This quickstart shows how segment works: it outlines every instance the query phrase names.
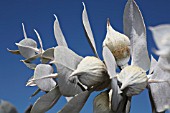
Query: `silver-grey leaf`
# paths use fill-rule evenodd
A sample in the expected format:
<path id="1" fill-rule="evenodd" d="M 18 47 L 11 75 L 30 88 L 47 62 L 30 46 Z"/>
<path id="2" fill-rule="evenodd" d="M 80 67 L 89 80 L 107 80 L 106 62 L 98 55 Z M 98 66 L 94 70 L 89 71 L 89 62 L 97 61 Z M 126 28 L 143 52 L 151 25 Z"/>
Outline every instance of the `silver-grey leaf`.
<path id="1" fill-rule="evenodd" d="M 27 81 L 26 86 L 36 86 L 35 82 L 32 80 L 34 77 L 35 76 L 31 76 L 31 78 L 29 78 L 28 83 Z"/>
<path id="2" fill-rule="evenodd" d="M 35 69 L 37 65 L 32 63 L 28 63 L 24 61 L 23 62 L 27 67 L 31 69 Z"/>
<path id="3" fill-rule="evenodd" d="M 27 62 L 27 63 L 32 61 L 40 57 L 41 57 L 41 53 L 39 54 L 35 54 L 35 55 L 24 60 L 22 60 L 20 61 L 26 62 Z"/>
<path id="4" fill-rule="evenodd" d="M 120 90 L 118 84 L 117 85 L 117 80 L 114 78 L 116 74 L 116 62 L 113 55 L 112 54 L 110 50 L 106 47 L 104 47 L 103 50 L 103 55 L 105 63 L 106 64 L 109 75 L 112 80 L 111 81 L 111 87 L 113 91 L 112 94 L 112 102 L 111 100 L 112 104 L 111 105 L 113 112 L 116 112 L 118 108 L 118 106 L 122 98 L 120 94 L 119 95 Z"/>
<path id="5" fill-rule="evenodd" d="M 26 40 L 28 38 L 25 30 L 24 24 L 22 22 L 22 25 L 24 37 Z"/>
<path id="6" fill-rule="evenodd" d="M 32 39 L 29 38 L 21 40 L 18 44 L 17 42 L 16 44 L 18 47 L 21 55 L 26 58 L 29 58 L 35 55 L 35 53 L 37 50 L 36 51 L 37 45 L 37 43 Z"/>
<path id="7" fill-rule="evenodd" d="M 18 113 L 15 107 L 10 103 L 6 101 L 2 100 L 0 100 L 0 113 Z"/>
<path id="8" fill-rule="evenodd" d="M 98 95 L 94 98 L 93 105 L 93 113 L 111 113 L 111 109 L 110 104 L 111 103 L 109 97 L 109 91 L 107 90 L 103 92 Z"/>
<path id="9" fill-rule="evenodd" d="M 156 66 L 153 73 L 153 76 L 151 76 L 151 79 L 158 80 L 166 81 L 164 82 L 150 83 L 149 86 L 150 84 L 150 89 L 152 98 L 157 112 L 162 112 L 166 110 L 169 105 L 170 108 L 170 75 L 168 71 L 164 70 L 163 65 L 165 65 L 169 64 L 169 60 L 165 58 L 161 57 L 160 57 Z"/>
<path id="10" fill-rule="evenodd" d="M 37 100 L 34 104 L 32 108 L 30 113 L 44 113 L 49 110 L 49 109 L 53 107 L 54 104 L 55 106 L 55 104 L 61 96 L 61 94 L 59 90 L 59 87 L 58 86 L 56 87 L 46 94 L 39 98 Z"/>
<path id="11" fill-rule="evenodd" d="M 135 1 L 133 0 L 128 0 L 128 1 L 125 7 L 123 21 L 124 19 L 124 31 L 125 35 L 126 35 L 130 38 L 131 44 L 132 63 L 132 64 L 138 66 L 142 68 L 146 71 L 149 70 L 150 64 L 150 60 L 148 54 L 146 38 L 146 30 L 142 15 Z"/>
<path id="12" fill-rule="evenodd" d="M 74 76 L 74 82 L 71 82 L 69 79 L 70 76 L 73 71 L 65 66 L 61 64 L 57 63 L 56 66 L 57 66 L 58 76 L 58 83 L 61 94 L 64 96 L 70 97 L 75 95 L 81 93 L 82 91 L 81 87 L 76 83 L 78 83 L 78 79 L 77 76 Z"/>
<path id="13" fill-rule="evenodd" d="M 34 81 L 41 90 L 45 91 L 49 91 L 53 88 L 55 87 L 56 83 L 52 78 L 38 79 L 43 77 L 49 75 L 53 73 L 53 69 L 52 66 L 51 66 L 47 64 L 39 64 L 38 66 L 37 64 L 35 71 L 34 70 L 34 75 L 33 79 L 35 79 L 35 81 Z"/>
<path id="14" fill-rule="evenodd" d="M 153 27 L 149 27 L 149 28 L 152 32 L 154 40 L 158 48 L 160 49 L 164 48 L 164 45 L 162 44 L 164 39 L 165 39 L 165 38 L 170 36 L 170 24 L 162 24 L 164 25 L 160 25 Z"/>
<path id="15" fill-rule="evenodd" d="M 114 113 L 115 112 L 118 110 L 119 105 L 120 101 L 121 103 L 122 97 L 119 93 L 120 93 L 119 85 L 118 87 L 117 80 L 114 78 L 112 78 L 111 83 L 111 88 L 113 92 L 112 93 L 111 106 L 111 107 Z"/>
<path id="16" fill-rule="evenodd" d="M 43 51 L 43 46 L 41 38 L 38 32 L 34 29 L 35 32 L 38 38 L 40 45 L 40 53 L 44 52 Z"/>
<path id="17" fill-rule="evenodd" d="M 86 9 L 85 5 L 83 2 L 84 9 L 82 15 L 82 19 L 85 33 L 89 43 L 93 51 L 97 58 L 98 57 L 99 58 L 96 48 L 96 47 L 93 35 L 90 25 L 88 18 L 87 12 Z"/>
<path id="18" fill-rule="evenodd" d="M 80 56 L 79 56 L 71 50 L 69 48 L 61 46 L 57 46 L 54 50 L 54 60 L 55 62 L 63 65 L 69 68 L 70 69 L 74 70 L 78 67 L 77 66 L 83 58 Z"/>
<path id="19" fill-rule="evenodd" d="M 104 61 L 106 65 L 108 72 L 109 75 L 111 79 L 112 78 L 116 75 L 116 67 L 117 65 L 114 57 L 111 52 L 108 48 L 109 47 L 104 46 L 106 47 L 103 47 L 103 55 Z"/>
<path id="20" fill-rule="evenodd" d="M 54 60 L 54 48 L 50 48 L 46 50 L 45 50 L 42 55 L 41 57 L 41 61 L 42 63 L 46 63 L 50 61 Z"/>
<path id="21" fill-rule="evenodd" d="M 91 92 L 86 90 L 86 91 L 83 92 L 77 95 L 70 100 L 63 108 L 64 109 L 62 109 L 57 113 L 79 113 L 83 107 L 87 100 L 90 95 Z"/>
<path id="22" fill-rule="evenodd" d="M 19 50 L 11 50 L 7 48 L 7 50 L 13 54 L 20 55 L 20 54 Z"/>
<path id="23" fill-rule="evenodd" d="M 54 33 L 58 46 L 61 46 L 68 47 L 65 39 L 60 27 L 57 16 L 55 15 L 54 15 L 56 19 L 54 23 Z"/>

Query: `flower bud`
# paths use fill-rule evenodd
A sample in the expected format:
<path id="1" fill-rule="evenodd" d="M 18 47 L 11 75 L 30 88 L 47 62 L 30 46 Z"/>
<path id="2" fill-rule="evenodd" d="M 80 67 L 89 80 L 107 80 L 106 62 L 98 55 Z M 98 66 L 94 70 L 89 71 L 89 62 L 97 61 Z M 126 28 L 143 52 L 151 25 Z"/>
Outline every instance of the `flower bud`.
<path id="1" fill-rule="evenodd" d="M 146 73 L 142 68 L 135 66 L 128 66 L 124 68 L 117 76 L 118 81 L 122 83 L 121 90 L 123 90 L 126 94 L 127 96 L 131 96 L 136 95 L 143 91 L 146 87 L 147 86 L 148 78 L 147 79 Z"/>
<path id="2" fill-rule="evenodd" d="M 86 57 L 81 61 L 77 67 L 77 69 L 72 73 L 70 77 L 73 76 L 78 76 L 79 80 L 82 84 L 87 86 L 88 87 L 95 86 L 100 84 L 109 79 L 109 76 L 108 76 L 106 68 L 103 62 L 99 59 L 95 57 L 92 57 L 88 56 Z"/>
<path id="3" fill-rule="evenodd" d="M 116 31 L 112 28 L 109 22 L 108 23 L 107 28 L 107 32 L 106 37 L 103 43 L 103 46 L 107 46 L 110 50 L 115 58 L 116 62 L 118 66 L 122 66 L 126 64 L 127 64 L 128 60 L 129 62 L 130 56 L 130 41 L 128 37 L 127 36 Z"/>

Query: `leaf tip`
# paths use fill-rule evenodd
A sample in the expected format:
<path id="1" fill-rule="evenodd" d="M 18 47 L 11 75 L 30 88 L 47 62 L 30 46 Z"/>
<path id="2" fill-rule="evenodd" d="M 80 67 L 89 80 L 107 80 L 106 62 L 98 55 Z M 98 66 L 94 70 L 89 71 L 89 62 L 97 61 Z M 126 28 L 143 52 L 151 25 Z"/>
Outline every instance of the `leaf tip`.
<path id="1" fill-rule="evenodd" d="M 82 2 L 84 8 L 85 8 L 85 4 L 86 3 Z"/>
<path id="2" fill-rule="evenodd" d="M 24 23 L 22 23 L 23 32 L 25 40 L 26 38 L 27 40 L 27 35 L 25 29 Z"/>
<path id="3" fill-rule="evenodd" d="M 107 18 L 107 26 L 110 26 L 110 18 Z"/>
<path id="4" fill-rule="evenodd" d="M 57 18 L 56 14 L 53 14 L 55 18 L 56 20 Z"/>

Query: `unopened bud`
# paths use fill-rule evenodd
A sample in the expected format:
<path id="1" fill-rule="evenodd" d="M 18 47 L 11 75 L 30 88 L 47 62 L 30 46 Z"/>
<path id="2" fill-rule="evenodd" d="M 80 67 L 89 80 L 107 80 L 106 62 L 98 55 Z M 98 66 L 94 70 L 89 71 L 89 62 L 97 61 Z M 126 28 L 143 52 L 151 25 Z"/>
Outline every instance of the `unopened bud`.
<path id="1" fill-rule="evenodd" d="M 128 66 L 126 67 L 119 73 L 117 77 L 118 81 L 122 83 L 121 90 L 123 90 L 126 94 L 127 96 L 131 96 L 136 95 L 143 91 L 146 87 L 147 85 L 148 79 L 146 75 L 146 73 L 142 68 L 135 66 Z"/>
<path id="2" fill-rule="evenodd" d="M 128 37 L 127 36 L 116 31 L 112 28 L 109 22 L 108 21 L 107 28 L 107 32 L 106 37 L 103 43 L 103 46 L 107 46 L 110 50 L 115 58 L 116 61 L 118 66 L 122 66 L 126 64 L 127 64 L 128 60 L 129 62 L 130 56 L 130 41 Z"/>
<path id="3" fill-rule="evenodd" d="M 108 76 L 106 68 L 103 62 L 99 59 L 95 57 L 90 57 L 88 56 L 86 57 L 81 61 L 77 67 L 77 69 L 73 72 L 71 76 L 78 76 L 79 79 L 82 84 L 87 86 L 89 87 L 98 85 L 104 82 L 104 81 L 109 79 L 109 76 Z"/>

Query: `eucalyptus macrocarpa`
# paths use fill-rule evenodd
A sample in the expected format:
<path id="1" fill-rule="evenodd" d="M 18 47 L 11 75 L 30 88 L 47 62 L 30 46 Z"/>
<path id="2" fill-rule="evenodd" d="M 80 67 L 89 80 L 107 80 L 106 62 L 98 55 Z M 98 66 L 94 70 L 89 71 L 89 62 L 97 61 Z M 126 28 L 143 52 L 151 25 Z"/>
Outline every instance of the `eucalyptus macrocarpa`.
<path id="1" fill-rule="evenodd" d="M 28 81 L 26 85 L 29 86 L 37 86 L 38 88 L 36 92 L 32 96 L 36 95 L 40 91 L 46 92 L 46 94 L 37 99 L 30 111 L 30 113 L 43 113 L 49 110 L 59 99 L 62 96 L 66 97 L 68 103 L 57 113 L 79 113 L 90 95 L 95 91 L 101 91 L 101 93 L 95 97 L 93 105 L 93 113 L 130 113 L 131 99 L 134 95 L 138 95 L 147 87 L 149 91 L 153 113 L 164 112 L 170 107 L 170 74 L 168 69 L 170 49 L 169 50 L 170 43 L 169 39 L 170 35 L 168 31 L 170 31 L 170 25 L 166 25 L 150 28 L 153 32 L 155 40 L 160 50 L 155 53 L 161 56 L 157 62 L 152 56 L 151 62 L 147 51 L 146 30 L 142 15 L 135 1 L 133 0 L 128 0 L 125 7 L 123 20 L 124 24 L 124 34 L 121 33 L 113 29 L 109 20 L 107 22 L 107 33 L 103 43 L 103 61 L 99 58 L 96 47 L 92 31 L 90 25 L 85 5 L 83 2 L 84 9 L 82 15 L 83 27 L 90 45 L 94 53 L 94 56 L 87 56 L 83 58 L 68 48 L 68 46 L 64 36 L 61 30 L 57 16 L 54 15 L 56 19 L 54 23 L 54 33 L 58 46 L 50 48 L 46 50 L 43 49 L 43 45 L 40 36 L 36 30 L 34 30 L 39 40 L 40 48 L 37 47 L 37 42 L 30 38 L 28 38 L 23 23 L 23 33 L 25 38 L 16 44 L 19 50 L 7 50 L 14 54 L 21 54 L 26 60 L 21 60 L 27 67 L 34 70 L 34 74 Z M 36 58 L 40 58 L 40 64 L 32 63 Z M 57 73 L 54 73 L 53 64 L 57 67 Z M 116 72 L 116 67 L 120 67 L 120 73 Z M 163 37 L 162 42 L 158 43 L 159 37 Z M 162 66 L 167 63 L 166 67 Z M 129 62 L 131 56 L 132 61 Z M 149 74 L 147 75 L 148 70 Z"/>

